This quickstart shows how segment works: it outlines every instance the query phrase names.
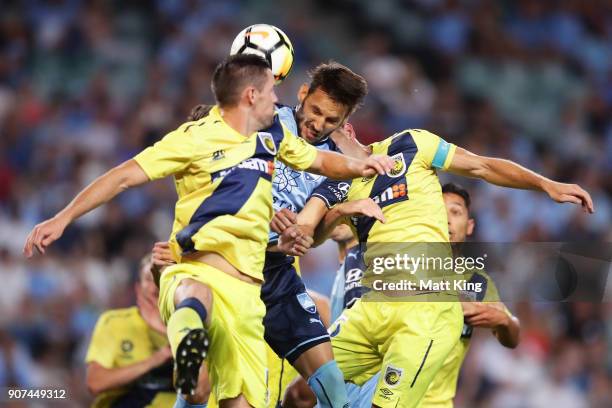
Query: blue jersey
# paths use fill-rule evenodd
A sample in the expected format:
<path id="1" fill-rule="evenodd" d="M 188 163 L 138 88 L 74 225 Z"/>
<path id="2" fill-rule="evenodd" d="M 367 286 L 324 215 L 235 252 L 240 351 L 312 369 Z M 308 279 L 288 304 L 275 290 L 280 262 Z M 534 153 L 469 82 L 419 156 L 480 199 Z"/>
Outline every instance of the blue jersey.
<path id="1" fill-rule="evenodd" d="M 313 174 L 303 171 L 296 170 L 279 161 L 276 161 L 273 182 L 273 207 L 275 212 L 283 208 L 287 208 L 295 213 L 300 212 L 313 191 L 325 180 L 324 176 Z M 295 115 L 295 109 L 288 106 L 277 105 L 277 112 L 282 124 L 294 134 L 298 136 L 298 127 Z M 339 151 L 332 139 L 328 137 L 313 146 L 322 150 Z M 274 232 L 270 231 L 269 238 L 270 243 L 276 243 L 279 235 Z"/>
<path id="2" fill-rule="evenodd" d="M 348 250 L 343 263 L 337 272 L 331 296 L 331 320 L 334 321 L 339 317 L 343 310 L 349 308 L 363 295 L 365 289 L 361 284 L 361 280 L 365 269 L 365 265 L 362 253 L 358 244 Z"/>

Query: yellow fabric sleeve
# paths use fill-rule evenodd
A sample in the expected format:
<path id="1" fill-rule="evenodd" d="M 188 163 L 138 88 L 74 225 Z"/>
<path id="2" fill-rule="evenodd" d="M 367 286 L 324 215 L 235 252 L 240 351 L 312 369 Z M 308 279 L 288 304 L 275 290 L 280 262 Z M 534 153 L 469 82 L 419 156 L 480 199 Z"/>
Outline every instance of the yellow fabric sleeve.
<path id="1" fill-rule="evenodd" d="M 298 170 L 305 170 L 309 168 L 317 157 L 317 151 L 315 147 L 309 144 L 301 138 L 294 135 L 283 126 L 284 136 L 279 149 L 278 159 L 287 165 Z"/>
<path id="2" fill-rule="evenodd" d="M 447 170 L 451 163 L 457 147 L 454 144 L 446 142 L 445 140 L 434 134 L 426 130 L 418 129 L 409 130 L 418 148 L 421 158 L 427 167 Z"/>
<path id="3" fill-rule="evenodd" d="M 190 132 L 185 130 L 186 126 L 181 126 L 180 128 L 169 133 L 153 145 L 147 148 L 133 158 L 136 161 L 151 180 L 159 179 L 179 172 L 187 168 L 194 158 L 194 139 Z"/>
<path id="4" fill-rule="evenodd" d="M 117 342 L 113 340 L 116 329 L 112 323 L 114 319 L 108 319 L 109 315 L 108 312 L 104 312 L 99 318 L 96 324 L 86 356 L 85 361 L 86 363 L 95 362 L 106 368 L 113 368 L 117 352 L 116 348 Z"/>

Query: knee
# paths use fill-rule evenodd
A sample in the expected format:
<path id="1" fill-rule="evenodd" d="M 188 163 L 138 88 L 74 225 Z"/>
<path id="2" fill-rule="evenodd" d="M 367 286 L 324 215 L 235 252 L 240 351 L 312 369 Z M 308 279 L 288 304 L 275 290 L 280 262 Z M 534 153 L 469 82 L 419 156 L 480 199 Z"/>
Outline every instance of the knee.
<path id="1" fill-rule="evenodd" d="M 211 309 L 213 298 L 212 291 L 209 286 L 201 282 L 191 279 L 182 280 L 175 293 L 174 299 L 175 305 L 189 298 L 194 298 L 201 302 L 208 311 Z"/>

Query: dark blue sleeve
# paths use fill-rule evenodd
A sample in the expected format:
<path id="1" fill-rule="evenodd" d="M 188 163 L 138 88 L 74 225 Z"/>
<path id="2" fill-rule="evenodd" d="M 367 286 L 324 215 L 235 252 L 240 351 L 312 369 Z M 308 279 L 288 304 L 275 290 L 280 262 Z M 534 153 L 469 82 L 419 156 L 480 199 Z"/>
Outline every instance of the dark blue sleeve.
<path id="1" fill-rule="evenodd" d="M 352 180 L 344 180 L 340 181 L 336 180 L 327 179 L 314 190 L 310 197 L 317 197 L 323 201 L 328 209 L 330 209 L 337 204 L 346 201 Z"/>

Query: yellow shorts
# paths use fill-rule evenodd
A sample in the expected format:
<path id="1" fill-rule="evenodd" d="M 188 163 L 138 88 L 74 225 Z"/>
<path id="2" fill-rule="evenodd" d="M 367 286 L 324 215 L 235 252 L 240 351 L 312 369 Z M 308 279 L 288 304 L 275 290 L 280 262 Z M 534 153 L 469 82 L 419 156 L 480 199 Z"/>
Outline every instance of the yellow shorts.
<path id="1" fill-rule="evenodd" d="M 163 272 L 160 281 L 159 307 L 162 319 L 166 323 L 175 309 L 174 298 L 175 291 L 183 279 L 193 279 L 207 285 L 213 292 L 213 306 L 210 312 L 211 322 L 208 331 L 210 339 L 210 346 L 207 360 L 212 393 L 216 401 L 236 397 L 243 394 L 251 405 L 257 408 L 267 407 L 267 389 L 266 385 L 267 371 L 266 345 L 263 338 L 264 330 L 262 322 L 266 309 L 260 298 L 260 286 L 241 281 L 206 264 L 195 262 L 172 265 Z"/>
<path id="2" fill-rule="evenodd" d="M 382 372 L 371 403 L 384 407 L 417 407 L 428 389 L 429 385 L 460 337 L 464 321 L 460 302 L 364 302 L 360 300 L 350 309 L 344 312 L 330 328 L 334 356 L 346 380 L 361 385 L 378 372 Z"/>
<path id="3" fill-rule="evenodd" d="M 294 379 L 300 375 L 292 365 L 286 360 L 281 359 L 268 345 L 267 348 L 267 352 L 269 376 L 268 386 L 270 395 L 270 407 L 276 407 L 277 402 L 282 401 L 287 387 Z"/>

